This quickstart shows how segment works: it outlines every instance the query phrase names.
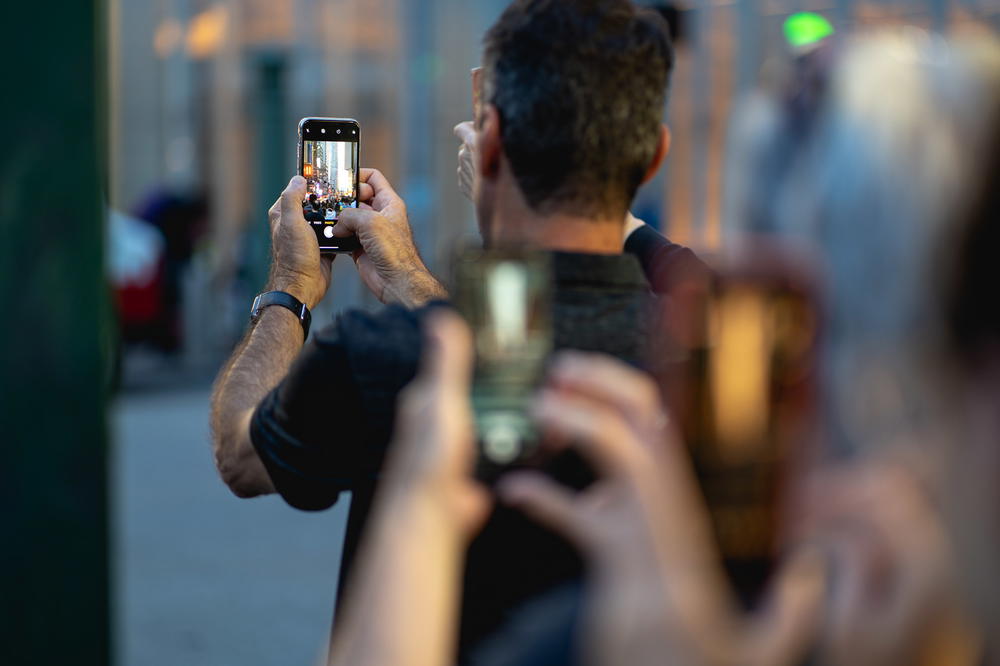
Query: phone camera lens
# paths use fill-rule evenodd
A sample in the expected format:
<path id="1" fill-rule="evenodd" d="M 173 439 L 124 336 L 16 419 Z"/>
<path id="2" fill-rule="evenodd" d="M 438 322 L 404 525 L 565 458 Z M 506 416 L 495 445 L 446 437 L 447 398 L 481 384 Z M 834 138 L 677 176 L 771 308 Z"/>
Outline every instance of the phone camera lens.
<path id="1" fill-rule="evenodd" d="M 356 135 L 357 131 L 356 130 L 352 130 L 352 135 Z"/>
<path id="2" fill-rule="evenodd" d="M 322 130 L 321 128 L 321 133 L 324 133 L 325 135 L 325 131 L 326 131 L 324 127 Z"/>
<path id="3" fill-rule="evenodd" d="M 339 129 L 338 128 L 336 132 L 338 135 L 341 134 L 341 130 Z"/>

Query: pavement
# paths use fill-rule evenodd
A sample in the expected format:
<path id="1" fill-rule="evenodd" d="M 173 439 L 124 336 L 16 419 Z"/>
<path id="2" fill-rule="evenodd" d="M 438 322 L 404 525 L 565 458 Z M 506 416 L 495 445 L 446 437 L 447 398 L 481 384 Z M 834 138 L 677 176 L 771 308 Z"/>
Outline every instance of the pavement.
<path id="1" fill-rule="evenodd" d="M 336 579 L 348 503 L 345 497 L 330 511 L 309 514 L 292 509 L 274 496 L 243 501 L 230 494 L 214 470 L 208 436 L 209 388 L 201 387 L 124 395 L 112 407 L 112 508 L 114 551 L 115 640 L 118 666 L 236 665 L 245 666 L 316 664 L 325 650 L 336 591 Z"/>

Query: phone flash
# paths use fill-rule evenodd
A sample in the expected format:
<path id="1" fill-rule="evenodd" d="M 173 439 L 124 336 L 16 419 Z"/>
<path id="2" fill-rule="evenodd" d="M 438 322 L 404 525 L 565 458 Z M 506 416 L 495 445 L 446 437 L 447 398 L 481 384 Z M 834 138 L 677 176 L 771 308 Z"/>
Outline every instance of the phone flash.
<path id="1" fill-rule="evenodd" d="M 321 128 L 321 133 L 324 133 L 325 135 L 325 128 L 323 128 L 322 130 Z"/>

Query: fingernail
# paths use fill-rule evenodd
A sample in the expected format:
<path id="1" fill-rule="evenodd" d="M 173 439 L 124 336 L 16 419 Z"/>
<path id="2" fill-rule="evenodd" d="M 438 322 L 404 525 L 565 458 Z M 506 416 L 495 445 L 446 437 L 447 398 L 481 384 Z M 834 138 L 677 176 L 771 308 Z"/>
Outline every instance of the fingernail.
<path id="1" fill-rule="evenodd" d="M 301 175 L 294 175 L 289 182 L 289 185 L 293 187 L 298 187 L 304 185 L 306 181 Z"/>

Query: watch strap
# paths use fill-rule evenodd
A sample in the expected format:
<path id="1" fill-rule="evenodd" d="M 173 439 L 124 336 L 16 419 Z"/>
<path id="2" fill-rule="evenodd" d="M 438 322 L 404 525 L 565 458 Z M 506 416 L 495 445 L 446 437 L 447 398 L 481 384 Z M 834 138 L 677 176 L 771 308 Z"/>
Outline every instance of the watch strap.
<path id="1" fill-rule="evenodd" d="M 304 334 L 304 339 L 308 337 L 311 321 L 311 314 L 306 305 L 287 292 L 277 291 L 269 291 L 257 295 L 253 302 L 250 315 L 251 323 L 256 324 L 265 308 L 271 306 L 279 306 L 288 309 L 298 317 L 302 326 Z"/>

